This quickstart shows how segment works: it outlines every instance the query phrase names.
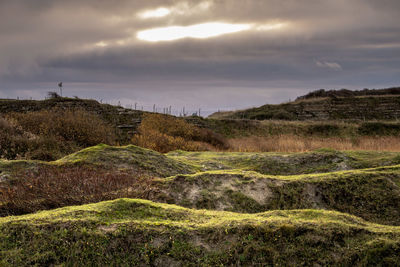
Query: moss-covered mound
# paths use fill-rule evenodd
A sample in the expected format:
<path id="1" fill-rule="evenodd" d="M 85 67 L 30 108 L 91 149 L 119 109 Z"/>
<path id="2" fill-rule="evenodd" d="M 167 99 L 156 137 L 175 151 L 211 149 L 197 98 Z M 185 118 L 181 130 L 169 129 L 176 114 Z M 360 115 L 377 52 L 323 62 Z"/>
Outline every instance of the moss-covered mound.
<path id="1" fill-rule="evenodd" d="M 185 173 L 192 173 L 197 170 L 192 166 L 173 159 L 169 158 L 164 155 L 154 151 L 132 145 L 117 147 L 102 144 L 85 149 L 65 157 L 55 162 L 59 164 L 89 164 L 115 168 L 120 169 L 125 169 L 138 168 L 158 176 L 163 177 Z"/>
<path id="2" fill-rule="evenodd" d="M 69 207 L 25 216 L 0 218 L 0 265 L 13 266 L 44 265 L 134 266 L 151 265 L 155 266 L 244 265 L 372 265 L 380 265 L 393 266 L 400 262 L 400 228 L 373 224 L 356 217 L 336 212 L 315 210 L 274 211 L 255 214 L 242 214 L 236 213 L 185 209 L 174 205 L 160 204 L 142 200 L 121 199 L 89 205 Z"/>
<path id="3" fill-rule="evenodd" d="M 177 160 L 196 166 L 204 171 L 211 170 L 219 170 L 238 169 L 255 171 L 262 174 L 287 175 L 318 173 L 328 172 L 344 170 L 370 168 L 375 167 L 400 164 L 400 153 L 392 152 L 358 151 L 345 151 L 341 152 L 329 149 L 321 149 L 312 152 L 298 153 L 276 153 L 272 152 L 262 153 L 220 152 L 221 153 L 209 152 L 195 152 L 175 151 L 167 154 L 168 157 Z"/>
<path id="4" fill-rule="evenodd" d="M 225 210 L 238 212 L 253 213 L 269 210 L 296 209 L 304 209 L 313 208 L 329 210 L 335 210 L 352 214 L 373 222 L 395 225 L 400 225 L 400 165 L 391 167 L 337 172 L 319 174 L 283 176 L 262 175 L 256 172 L 240 171 L 211 171 L 190 175 L 179 175 L 160 182 L 164 188 L 164 194 L 159 195 L 162 201 L 192 208 L 202 208 L 216 210 Z"/>
<path id="5" fill-rule="evenodd" d="M 36 169 L 40 167 L 46 168 L 46 166 L 89 166 L 119 170 L 133 170 L 142 171 L 148 174 L 160 177 L 166 177 L 179 174 L 195 173 L 199 169 L 191 164 L 182 162 L 166 156 L 158 152 L 132 145 L 118 147 L 101 144 L 99 145 L 87 148 L 67 156 L 59 160 L 50 162 L 31 160 L 0 160 L 0 182 L 4 180 L 9 179 L 17 172 Z"/>
<path id="6" fill-rule="evenodd" d="M 45 201 L 47 195 L 56 192 L 47 206 L 34 210 L 51 209 L 77 203 L 86 203 L 123 197 L 145 198 L 150 200 L 120 199 L 81 206 L 72 206 L 20 216 L 0 218 L 0 266 L 55 265 L 74 266 L 78 265 L 101 266 L 154 266 L 287 265 L 324 266 L 328 265 L 397 266 L 400 261 L 400 176 L 399 153 L 357 152 L 339 152 L 331 150 L 322 150 L 306 153 L 256 153 L 176 152 L 162 154 L 135 146 L 115 147 L 99 145 L 81 151 L 54 162 L 28 161 L 0 161 L 0 179 L 4 180 L 21 170 L 32 170 L 25 179 L 11 179 L 9 183 L 0 183 L 0 196 L 19 192 L 16 188 L 23 188 L 28 194 L 16 194 L 23 203 L 11 198 L 0 204 L 31 205 Z M 65 190 L 51 191 L 59 182 L 71 178 L 62 171 L 74 170 L 70 175 L 79 177 L 71 183 L 64 183 Z M 54 171 L 35 176 L 35 171 L 44 169 Z M 108 192 L 94 190 L 106 185 Z M 86 171 L 86 176 L 78 173 L 81 169 Z M 71 196 L 83 197 L 74 199 L 70 200 Z M 59 199 L 66 201 L 57 205 Z M 144 172 L 146 177 L 138 177 Z"/>
<path id="7" fill-rule="evenodd" d="M 398 153 L 376 152 L 340 152 L 329 150 L 321 150 L 308 153 L 294 153 L 290 154 L 274 153 L 227 153 L 205 152 L 173 152 L 165 155 L 135 146 L 115 147 L 100 145 L 80 151 L 55 162 L 48 163 L 37 161 L 0 161 L 0 170 L 4 181 L 14 170 L 47 168 L 45 166 L 60 166 L 67 171 L 68 166 L 89 166 L 96 169 L 104 169 L 108 172 L 123 170 L 133 170 L 148 174 L 152 177 L 159 177 L 163 179 L 153 181 L 148 179 L 143 180 L 143 187 L 138 186 L 138 173 L 125 173 L 126 186 L 121 189 L 122 184 L 116 187 L 116 181 L 106 189 L 116 197 L 142 197 L 150 200 L 179 205 L 190 208 L 199 208 L 247 213 L 255 213 L 271 210 L 298 209 L 309 208 L 341 211 L 358 216 L 370 221 L 383 224 L 400 225 L 400 165 L 382 167 L 378 166 L 397 163 L 399 159 Z M 38 185 L 39 194 L 31 190 L 33 202 L 26 201 L 18 206 L 27 206 L 25 210 L 38 210 L 42 208 L 33 208 L 34 204 L 42 203 L 46 192 Z M 75 188 L 82 191 L 82 199 L 72 203 L 81 204 L 110 199 L 110 196 L 98 198 L 87 197 L 84 189 Z M 82 175 L 79 179 L 83 186 L 91 181 L 92 171 L 89 176 Z M 47 184 L 52 182 L 46 176 L 36 179 Z M 64 204 L 54 205 L 53 199 L 46 209 L 65 206 Z M 110 175 L 99 172 L 107 180 Z M 22 214 L 25 212 L 13 213 L 4 212 L 4 214 Z M 10 202 L 14 198 L 9 198 L 3 204 Z M 146 187 L 146 195 L 142 192 Z M 374 167 L 367 169 L 359 168 Z"/>
<path id="8" fill-rule="evenodd" d="M 238 170 L 255 171 L 262 174 L 281 175 L 293 175 L 300 174 L 321 173 L 344 170 L 371 168 L 400 164 L 400 153 L 392 152 L 358 151 L 345 151 L 341 152 L 328 149 L 322 149 L 311 152 L 301 153 L 276 153 L 272 152 L 262 153 L 222 152 L 194 152 L 176 151 L 164 154 L 132 145 L 118 147 L 101 144 L 96 146 L 87 148 L 53 162 L 47 162 L 31 160 L 0 160 L 0 182 L 14 172 L 29 169 L 34 169 L 40 166 L 55 166 L 88 165 L 100 167 L 119 169 L 134 169 L 141 170 L 156 176 L 165 177 L 181 174 L 191 174 L 199 171 L 226 170 Z"/>

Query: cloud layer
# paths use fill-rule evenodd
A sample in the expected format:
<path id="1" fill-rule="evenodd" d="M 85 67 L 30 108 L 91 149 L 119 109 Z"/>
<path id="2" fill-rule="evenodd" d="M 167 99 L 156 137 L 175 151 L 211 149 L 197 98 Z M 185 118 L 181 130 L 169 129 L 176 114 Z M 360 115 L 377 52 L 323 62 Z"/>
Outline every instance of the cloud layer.
<path id="1" fill-rule="evenodd" d="M 201 107 L 207 110 L 244 107 L 287 100 L 307 91 L 322 88 L 342 88 L 385 87 L 399 85 L 400 69 L 400 2 L 396 0 L 342 0 L 328 1 L 306 0 L 257 0 L 235 1 L 228 0 L 190 1 L 68 0 L 1 0 L 0 8 L 0 97 L 42 97 L 60 81 L 64 81 L 66 94 L 129 103 L 137 102 L 146 105 L 165 105 Z"/>

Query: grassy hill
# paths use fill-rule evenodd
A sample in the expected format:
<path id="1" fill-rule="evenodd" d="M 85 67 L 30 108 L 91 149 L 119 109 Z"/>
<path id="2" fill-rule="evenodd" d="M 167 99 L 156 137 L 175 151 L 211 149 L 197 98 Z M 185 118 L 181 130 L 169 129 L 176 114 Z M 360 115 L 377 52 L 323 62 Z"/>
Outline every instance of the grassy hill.
<path id="1" fill-rule="evenodd" d="M 123 107 L 100 103 L 98 101 L 89 99 L 69 98 L 65 97 L 57 97 L 55 98 L 51 98 L 44 100 L 28 100 L 6 99 L 0 99 L 0 114 L 19 113 L 35 112 L 36 111 L 58 109 L 70 110 L 77 109 L 82 109 L 89 112 L 100 115 L 107 122 L 115 126 L 127 124 L 132 125 L 135 119 L 140 119 L 145 112 L 139 110 L 125 109 Z"/>
<path id="2" fill-rule="evenodd" d="M 29 161 L 0 161 L 0 171 L 3 188 L 13 188 L 33 197 L 27 200 L 25 194 L 17 194 L 0 201 L 0 210 L 4 214 L 18 214 L 67 205 L 69 197 L 74 196 L 72 203 L 81 204 L 118 197 L 142 197 L 147 199 L 189 207 L 250 213 L 279 209 L 315 208 L 342 211 L 382 224 L 400 225 L 400 154 L 388 152 L 341 152 L 330 150 L 321 150 L 305 153 L 242 153 L 188 152 L 180 151 L 163 154 L 134 146 L 118 147 L 99 145 L 78 152 L 53 162 Z M 56 179 L 71 181 L 68 175 L 60 175 L 59 171 L 67 174 L 72 171 L 71 175 L 79 175 L 73 181 L 82 187 L 96 187 L 102 180 L 91 180 L 92 172 L 85 176 L 86 168 L 80 175 L 79 170 L 84 167 L 95 169 L 94 176 L 105 177 L 111 173 L 123 174 L 123 184 L 118 184 L 120 176 L 113 177 L 114 183 L 96 193 L 96 197 L 87 196 L 78 185 L 75 191 L 68 192 L 68 184 L 58 192 L 50 188 L 55 196 L 46 197 L 47 184 L 64 183 Z M 57 197 L 66 196 L 66 202 L 58 202 Z M 146 177 L 147 188 L 142 188 L 143 177 Z M 30 184 L 31 188 L 25 189 L 24 184 Z"/>
<path id="3" fill-rule="evenodd" d="M 46 265 L 108 265 L 117 266 L 128 265 L 133 266 L 150 265 L 154 266 L 245 265 L 371 265 L 397 265 L 400 260 L 400 228 L 370 223 L 359 218 L 338 212 L 318 210 L 301 210 L 273 211 L 255 214 L 246 214 L 216 211 L 194 210 L 176 206 L 135 199 L 118 199 L 116 200 L 81 206 L 70 207 L 17 217 L 0 218 L 0 264 L 9 266 Z"/>
<path id="4" fill-rule="evenodd" d="M 395 121 L 349 121 L 327 120 L 321 121 L 307 120 L 301 121 L 271 120 L 227 119 L 192 117 L 178 118 L 168 115 L 147 113 L 99 103 L 93 100 L 62 98 L 54 98 L 40 101 L 26 100 L 0 100 L 0 156 L 9 159 L 34 159 L 50 161 L 55 160 L 86 147 L 102 143 L 113 145 L 122 145 L 135 144 L 162 152 L 166 152 L 178 149 L 190 150 L 233 151 L 278 151 L 282 152 L 309 151 L 324 147 L 328 147 L 339 150 L 364 150 L 399 151 L 400 123 Z M 306 99 L 301 101 L 315 101 Z"/>
<path id="5" fill-rule="evenodd" d="M 13 161 L 0 160 L 0 233 L 0 265 L 11 266 L 44 265 L 152 265 L 156 266 L 241 265 L 320 265 L 393 266 L 400 263 L 400 153 L 386 152 L 347 151 L 343 152 L 326 149 L 303 153 L 266 153 L 194 152 L 176 151 L 164 154 L 134 146 L 116 147 L 99 144 L 52 162 L 23 160 Z"/>
<path id="6" fill-rule="evenodd" d="M 104 105 L 95 101 L 59 98 L 39 101 L 0 100 L 0 114 L 5 115 L 0 121 L 0 149 L 6 148 L 10 160 L 0 159 L 0 266 L 255 266 L 289 265 L 294 266 L 395 266 L 400 264 L 400 152 L 387 152 L 398 151 L 400 123 L 392 121 L 326 121 L 239 120 L 235 111 L 226 118 L 176 118 L 160 115 L 145 116 L 140 112 Z M 348 92 L 316 99 L 311 95 L 295 102 L 273 107 L 298 116 L 297 106 L 302 106 L 303 111 L 319 106 L 331 110 L 331 101 L 357 107 L 379 101 L 376 107 L 397 112 L 392 106 L 399 98 L 389 94 L 377 96 L 371 95 L 342 96 Z M 130 144 L 130 135 L 116 136 L 112 134 L 117 127 L 126 123 L 140 124 L 138 140 L 147 147 L 170 153 L 162 153 Z M 272 107 L 247 112 L 251 119 L 261 114 Z M 58 112 L 49 125 L 48 118 L 52 118 L 56 106 Z M 313 147 L 337 147 L 341 150 L 327 148 L 313 149 Z M 46 154 L 45 161 L 33 159 Z M 197 148 L 190 152 L 181 150 L 189 147 Z M 376 146 L 381 151 L 365 150 Z M 354 146 L 363 150 L 348 150 Z M 117 143 L 128 145 L 112 146 Z M 84 111 L 68 112 L 75 109 Z"/>
<path id="7" fill-rule="evenodd" d="M 386 120 L 397 121 L 400 117 L 400 94 L 388 94 L 389 92 L 382 89 L 379 95 L 380 90 L 376 90 L 373 94 L 342 94 L 338 92 L 332 91 L 322 93 L 311 93 L 303 97 L 299 97 L 296 101 L 275 105 L 265 105 L 260 107 L 237 111 L 225 112 L 218 112 L 209 116 L 210 118 L 227 119 L 276 120 L 314 120 L 318 121 L 323 120 L 351 120 L 355 121 L 376 120 Z"/>

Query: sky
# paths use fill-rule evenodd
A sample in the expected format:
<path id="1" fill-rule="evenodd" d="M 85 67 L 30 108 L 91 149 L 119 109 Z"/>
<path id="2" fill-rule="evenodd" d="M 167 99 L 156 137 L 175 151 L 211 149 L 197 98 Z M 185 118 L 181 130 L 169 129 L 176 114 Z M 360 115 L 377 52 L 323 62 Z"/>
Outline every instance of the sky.
<path id="1" fill-rule="evenodd" d="M 0 0 L 0 98 L 44 99 L 49 91 L 58 91 L 57 83 L 63 82 L 63 96 L 98 99 L 104 103 L 118 104 L 151 110 L 155 103 L 158 110 L 171 106 L 176 115 L 184 107 L 190 112 L 201 108 L 203 115 L 219 110 L 229 110 L 285 102 L 311 91 L 319 89 L 342 89 L 384 88 L 400 85 L 400 1 L 396 0 L 203 0 L 195 1 L 173 0 L 166 1 L 148 0 Z"/>

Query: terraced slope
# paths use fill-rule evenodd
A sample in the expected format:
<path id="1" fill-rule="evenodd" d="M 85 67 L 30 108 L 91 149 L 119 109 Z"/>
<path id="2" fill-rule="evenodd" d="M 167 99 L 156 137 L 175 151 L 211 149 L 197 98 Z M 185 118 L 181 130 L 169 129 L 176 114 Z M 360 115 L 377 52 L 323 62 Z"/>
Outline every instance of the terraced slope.
<path id="1" fill-rule="evenodd" d="M 192 266 L 207 265 L 211 266 L 224 265 L 350 265 L 381 265 L 394 266 L 400 262 L 400 228 L 369 223 L 359 218 L 338 212 L 317 210 L 299 210 L 273 211 L 255 214 L 245 214 L 216 211 L 193 210 L 165 204 L 159 204 L 143 200 L 120 199 L 91 205 L 69 207 L 25 216 L 0 218 L 0 265 L 26 266 L 31 265 L 58 265 L 63 264 L 74 265 L 105 266 L 115 265 Z"/>

